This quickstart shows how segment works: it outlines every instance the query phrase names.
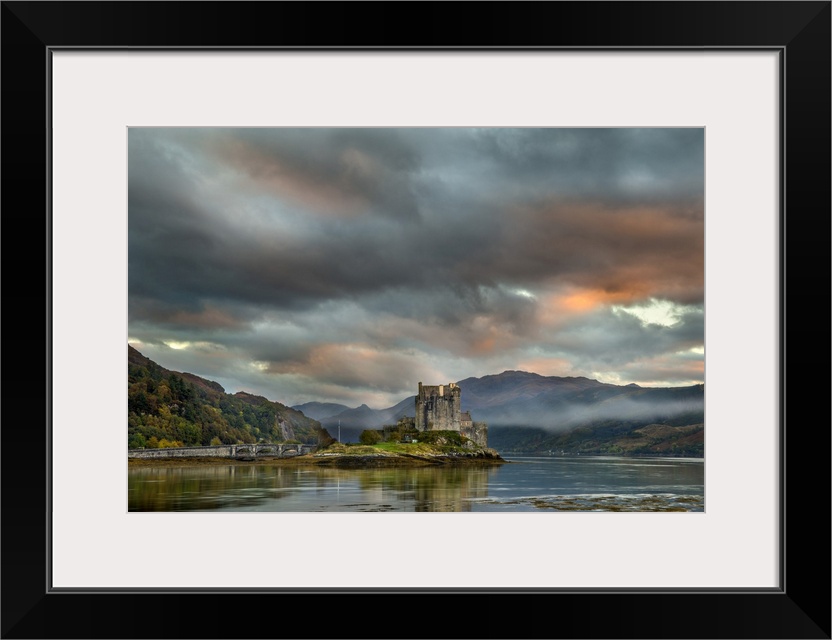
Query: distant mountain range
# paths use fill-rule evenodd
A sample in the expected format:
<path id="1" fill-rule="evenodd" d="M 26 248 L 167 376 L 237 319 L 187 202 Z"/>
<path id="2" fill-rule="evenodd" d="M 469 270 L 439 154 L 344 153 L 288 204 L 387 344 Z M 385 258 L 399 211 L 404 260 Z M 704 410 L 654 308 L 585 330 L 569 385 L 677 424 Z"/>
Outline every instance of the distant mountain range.
<path id="1" fill-rule="evenodd" d="M 598 453 L 677 453 L 681 455 L 701 455 L 703 450 L 704 385 L 681 387 L 649 388 L 634 384 L 614 385 L 583 377 L 555 377 L 520 371 L 506 371 L 500 374 L 469 378 L 456 382 L 462 388 L 461 401 L 463 411 L 470 411 L 474 420 L 487 422 L 489 426 L 489 446 L 499 449 L 530 452 L 551 451 Z M 415 396 L 411 396 L 391 407 L 375 411 L 364 404 L 356 408 L 334 403 L 307 403 L 292 407 L 321 422 L 335 438 L 340 423 L 341 441 L 356 441 L 362 429 L 376 429 L 386 424 L 395 424 L 399 418 L 415 415 Z M 644 427 L 652 427 L 646 431 L 635 433 Z"/>
<path id="2" fill-rule="evenodd" d="M 460 380 L 462 411 L 470 411 L 474 420 L 488 423 L 488 445 L 501 453 L 690 455 L 701 456 L 704 452 L 704 385 L 648 389 L 634 384 L 618 386 L 582 377 L 548 377 L 521 371 L 506 371 L 500 374 Z M 363 429 L 376 429 L 415 414 L 415 396 L 406 397 L 391 407 L 375 410 L 365 404 L 352 408 L 342 404 L 311 402 L 292 407 L 243 392 L 228 395 L 219 383 L 192 374 L 169 371 L 128 346 L 128 439 L 130 447 L 294 440 L 312 443 L 330 435 L 344 442 L 356 442 Z"/>
<path id="3" fill-rule="evenodd" d="M 355 408 L 335 403 L 323 403 L 311 402 L 291 407 L 317 420 L 333 437 L 338 438 L 339 427 L 342 442 L 357 442 L 361 431 L 368 429 L 380 429 L 383 425 L 394 424 L 401 418 L 415 415 L 415 396 L 412 396 L 389 408 L 377 410 L 372 409 L 365 404 Z"/>

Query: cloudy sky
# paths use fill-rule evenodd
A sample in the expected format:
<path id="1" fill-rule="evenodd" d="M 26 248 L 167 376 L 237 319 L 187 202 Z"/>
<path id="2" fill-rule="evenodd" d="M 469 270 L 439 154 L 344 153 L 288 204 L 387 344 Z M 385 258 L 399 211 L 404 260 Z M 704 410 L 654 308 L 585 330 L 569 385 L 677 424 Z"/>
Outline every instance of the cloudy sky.
<path id="1" fill-rule="evenodd" d="M 617 384 L 679 386 L 704 382 L 704 131 L 700 129 L 414 128 L 276 129 L 139 128 L 129 130 L 129 343 L 166 368 L 191 372 L 219 382 L 230 392 L 245 390 L 291 405 L 314 400 L 385 408 L 415 393 L 418 382 L 437 384 L 514 369 L 559 376 L 583 376 Z"/>

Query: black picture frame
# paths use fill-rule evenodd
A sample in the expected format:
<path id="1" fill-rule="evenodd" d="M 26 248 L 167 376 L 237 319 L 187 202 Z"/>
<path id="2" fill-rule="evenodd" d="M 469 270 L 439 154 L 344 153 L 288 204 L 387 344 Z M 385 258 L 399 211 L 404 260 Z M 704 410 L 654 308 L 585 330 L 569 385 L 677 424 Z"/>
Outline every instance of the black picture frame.
<path id="1" fill-rule="evenodd" d="M 2 638 L 66 638 L 399 637 L 744 638 L 830 638 L 830 431 L 829 426 L 830 226 L 830 2 L 751 2 L 747 2 L 313 3 L 273 2 L 2 2 L 2 106 L 3 314 L 2 407 Z M 488 49 L 562 48 L 739 50 L 764 49 L 779 51 L 781 67 L 781 132 L 780 363 L 781 535 L 780 588 L 772 590 L 683 590 L 456 591 L 452 590 L 259 592 L 215 589 L 203 592 L 109 591 L 55 592 L 49 588 L 50 388 L 61 383 L 50 378 L 49 257 L 50 253 L 49 110 L 50 51 L 66 47 L 90 49 L 158 48 L 211 49 L 215 48 Z M 445 627 L 443 612 L 467 611 L 451 628 Z M 378 621 L 401 613 L 402 624 L 390 627 Z M 304 623 L 288 623 L 299 612 Z"/>

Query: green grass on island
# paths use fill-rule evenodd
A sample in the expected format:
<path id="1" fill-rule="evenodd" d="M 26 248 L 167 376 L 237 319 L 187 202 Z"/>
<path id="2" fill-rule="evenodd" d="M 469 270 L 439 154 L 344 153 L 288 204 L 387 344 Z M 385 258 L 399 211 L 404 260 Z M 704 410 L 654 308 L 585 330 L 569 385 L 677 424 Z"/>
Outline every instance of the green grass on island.
<path id="1" fill-rule="evenodd" d="M 505 462 L 495 450 L 480 446 L 459 433 L 454 431 L 432 431 L 408 433 L 405 439 L 401 433 L 382 441 L 378 431 L 369 430 L 361 433 L 361 444 L 332 442 L 310 455 L 324 463 L 331 461 L 336 464 L 348 464 L 353 466 L 388 464 L 439 464 L 477 462 Z"/>

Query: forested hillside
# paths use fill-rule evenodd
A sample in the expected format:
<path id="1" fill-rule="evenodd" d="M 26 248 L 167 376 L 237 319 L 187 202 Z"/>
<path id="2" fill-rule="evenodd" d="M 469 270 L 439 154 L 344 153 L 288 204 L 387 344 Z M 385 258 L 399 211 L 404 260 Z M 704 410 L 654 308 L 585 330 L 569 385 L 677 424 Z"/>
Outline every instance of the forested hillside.
<path id="1" fill-rule="evenodd" d="M 245 393 L 227 394 L 221 385 L 192 374 L 167 370 L 144 356 L 128 344 L 128 448 L 268 442 L 298 442 L 317 444 L 321 437 L 329 437 L 317 421 L 307 417 L 301 412 L 263 397 Z"/>

